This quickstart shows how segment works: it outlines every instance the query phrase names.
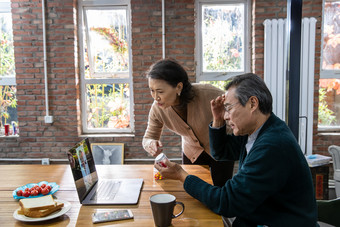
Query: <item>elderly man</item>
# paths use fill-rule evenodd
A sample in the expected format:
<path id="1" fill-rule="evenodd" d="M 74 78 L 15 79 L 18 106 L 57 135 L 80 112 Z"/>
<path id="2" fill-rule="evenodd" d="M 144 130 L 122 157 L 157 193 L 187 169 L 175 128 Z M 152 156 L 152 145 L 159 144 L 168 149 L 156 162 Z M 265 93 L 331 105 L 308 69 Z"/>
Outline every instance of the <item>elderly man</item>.
<path id="1" fill-rule="evenodd" d="M 310 170 L 303 154 L 295 138 L 286 124 L 272 113 L 272 97 L 263 80 L 256 75 L 250 73 L 237 76 L 229 80 L 225 94 L 211 101 L 211 107 L 213 115 L 213 120 L 209 130 L 211 153 L 216 160 L 239 160 L 239 168 L 237 173 L 221 187 L 213 186 L 183 170 L 180 165 L 166 161 L 167 169 L 155 164 L 155 166 L 165 178 L 177 179 L 183 182 L 185 190 L 192 196 L 202 202 L 214 212 L 228 218 L 236 217 L 232 226 L 317 226 L 317 209 Z M 226 134 L 226 123 L 227 122 L 233 133 Z"/>

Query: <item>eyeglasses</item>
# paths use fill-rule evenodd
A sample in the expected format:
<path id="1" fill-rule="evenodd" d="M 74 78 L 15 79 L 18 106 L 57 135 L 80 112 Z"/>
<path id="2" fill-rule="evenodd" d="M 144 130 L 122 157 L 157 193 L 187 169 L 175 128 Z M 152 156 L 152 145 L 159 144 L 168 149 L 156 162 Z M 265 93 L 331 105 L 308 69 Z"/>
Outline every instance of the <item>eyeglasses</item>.
<path id="1" fill-rule="evenodd" d="M 225 110 L 229 115 L 230 113 L 230 112 L 234 105 L 235 106 L 237 104 L 239 104 L 239 102 L 237 102 L 233 104 L 225 104 L 224 106 Z"/>

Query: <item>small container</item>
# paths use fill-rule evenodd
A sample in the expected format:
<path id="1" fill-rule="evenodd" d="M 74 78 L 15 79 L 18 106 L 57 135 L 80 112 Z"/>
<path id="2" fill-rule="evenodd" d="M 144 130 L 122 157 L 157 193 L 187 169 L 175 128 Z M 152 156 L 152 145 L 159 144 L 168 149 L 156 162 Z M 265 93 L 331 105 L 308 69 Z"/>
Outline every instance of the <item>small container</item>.
<path id="1" fill-rule="evenodd" d="M 16 135 L 17 133 L 16 124 L 13 120 L 11 123 L 12 127 L 12 135 Z"/>
<path id="2" fill-rule="evenodd" d="M 159 154 L 155 159 L 155 163 L 156 163 L 161 166 L 163 167 L 167 167 L 164 163 L 165 160 L 168 159 L 166 155 L 163 153 Z M 164 179 L 164 178 L 155 167 L 154 169 L 154 179 L 156 180 L 160 180 Z"/>
<path id="3" fill-rule="evenodd" d="M 164 164 L 165 160 L 166 160 L 168 159 L 166 155 L 163 153 L 161 153 L 156 157 L 155 162 L 156 163 L 163 167 L 168 167 Z"/>
<path id="4" fill-rule="evenodd" d="M 9 136 L 9 127 L 10 125 L 9 124 L 5 124 L 4 126 L 5 130 L 5 136 Z"/>

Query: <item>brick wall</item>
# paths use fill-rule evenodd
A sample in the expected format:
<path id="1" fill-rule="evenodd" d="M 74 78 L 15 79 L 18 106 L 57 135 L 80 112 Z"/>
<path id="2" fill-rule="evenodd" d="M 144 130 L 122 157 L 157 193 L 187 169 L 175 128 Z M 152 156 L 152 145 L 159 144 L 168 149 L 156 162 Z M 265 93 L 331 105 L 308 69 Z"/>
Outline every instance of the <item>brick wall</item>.
<path id="1" fill-rule="evenodd" d="M 135 118 L 136 136 L 133 140 L 135 145 L 127 149 L 126 158 L 146 158 L 146 152 L 141 148 L 141 143 L 147 124 L 148 113 L 152 103 L 153 102 L 144 73 L 152 63 L 162 58 L 162 5 L 161 1 L 131 1 L 132 15 L 132 42 L 133 64 L 133 75 L 135 108 Z M 165 52 L 165 56 L 177 59 L 186 69 L 189 75 L 191 81 L 195 81 L 194 66 L 194 0 L 182 0 L 180 1 L 166 1 L 165 6 L 165 31 L 166 37 Z M 165 151 L 169 157 L 181 157 L 181 144 L 180 137 L 166 129 L 161 138 Z"/>
<path id="2" fill-rule="evenodd" d="M 76 142 L 80 140 L 79 87 L 77 32 L 76 0 L 46 0 L 46 7 L 47 51 L 49 106 L 49 114 L 54 117 L 54 124 L 44 124 L 45 108 L 45 101 L 43 55 L 43 46 L 41 4 L 41 0 L 12 0 L 13 26 L 14 33 L 17 83 L 18 113 L 20 132 L 20 137 L 12 138 L 0 138 L 0 158 L 65 158 L 65 152 Z M 152 100 L 144 73 L 151 64 L 162 57 L 162 25 L 161 0 L 131 0 L 132 20 L 133 87 L 135 108 L 135 126 L 136 132 L 134 137 L 90 137 L 90 142 L 116 142 L 125 144 L 125 158 L 150 158 L 142 148 L 141 143 L 147 123 L 147 117 Z M 166 41 L 166 57 L 176 58 L 187 69 L 191 81 L 195 82 L 195 59 L 194 55 L 195 45 L 195 9 L 194 0 L 171 0 L 165 1 Z M 263 77 L 263 21 L 267 18 L 286 18 L 286 2 L 278 1 L 261 0 L 252 2 L 252 71 Z M 315 1 L 304 1 L 303 10 L 303 16 L 313 16 L 317 18 L 317 33 L 315 75 L 314 141 L 313 152 L 325 152 L 328 146 L 339 142 L 339 136 L 321 135 L 317 133 L 317 124 L 318 88 L 321 35 L 321 0 Z M 180 157 L 180 137 L 165 129 L 162 138 L 165 150 L 169 157 Z"/>
<path id="3" fill-rule="evenodd" d="M 1 151 L 1 157 L 26 158 L 46 157 L 55 158 L 65 158 L 65 154 L 66 148 L 71 146 L 78 140 L 77 125 L 77 105 L 76 62 L 75 31 L 73 5 L 73 1 L 47 1 L 46 18 L 48 82 L 50 113 L 54 118 L 54 122 L 52 125 L 44 123 L 45 109 L 44 70 L 42 24 L 41 2 L 37 0 L 31 1 L 12 1 L 13 30 L 15 51 L 17 92 L 18 106 L 18 116 L 20 132 L 20 138 L 1 138 L 0 143 Z"/>

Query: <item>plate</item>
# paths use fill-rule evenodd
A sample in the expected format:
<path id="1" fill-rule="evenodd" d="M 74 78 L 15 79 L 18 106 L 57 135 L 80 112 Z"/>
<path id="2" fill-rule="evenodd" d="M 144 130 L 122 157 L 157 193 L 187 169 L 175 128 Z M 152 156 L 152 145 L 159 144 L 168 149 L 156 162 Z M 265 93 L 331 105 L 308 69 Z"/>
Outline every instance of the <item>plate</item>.
<path id="1" fill-rule="evenodd" d="M 14 211 L 13 216 L 15 219 L 20 221 L 27 222 L 39 222 L 48 220 L 56 218 L 66 213 L 71 207 L 71 203 L 70 203 L 67 201 L 59 200 L 55 199 L 56 202 L 59 202 L 64 203 L 64 207 L 60 210 L 53 213 L 45 217 L 38 218 L 34 218 L 28 217 L 24 215 L 18 214 L 19 208 L 18 209 Z"/>
<path id="2" fill-rule="evenodd" d="M 47 194 L 45 195 L 54 194 L 59 189 L 59 185 L 54 182 L 41 181 L 42 182 L 36 183 L 30 183 L 23 186 L 19 187 L 18 188 L 14 190 L 12 194 L 14 199 L 30 198 L 34 198 L 44 196 L 44 195 L 40 193 L 39 195 L 35 196 L 23 197 L 25 196 L 17 196 L 16 193 L 18 190 L 22 190 L 23 191 L 27 188 L 31 188 L 36 185 L 40 185 L 39 186 L 43 184 L 50 185 L 51 187 L 51 191 Z"/>

